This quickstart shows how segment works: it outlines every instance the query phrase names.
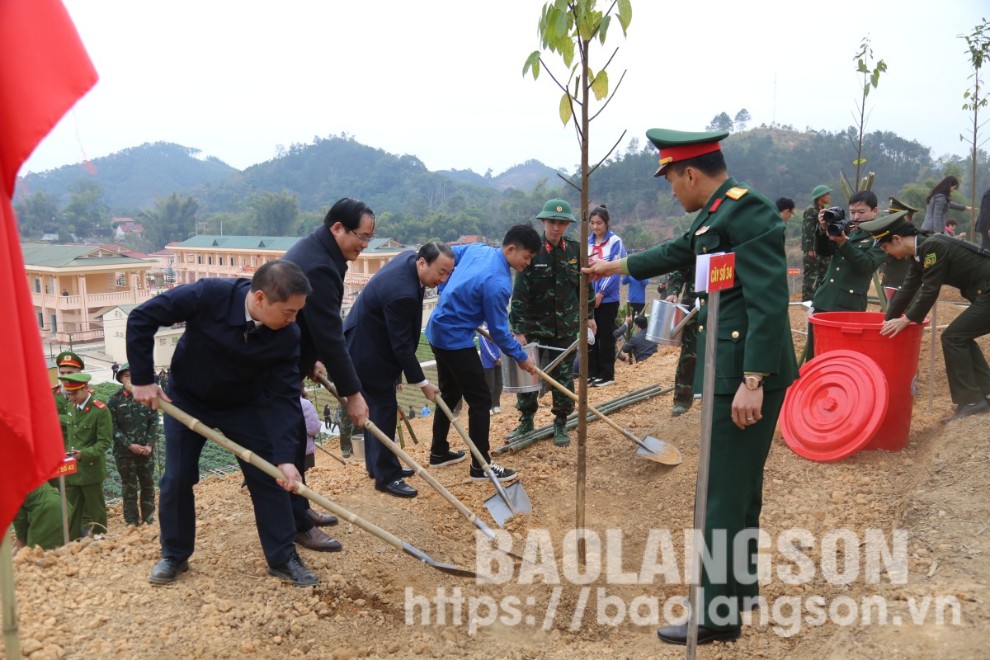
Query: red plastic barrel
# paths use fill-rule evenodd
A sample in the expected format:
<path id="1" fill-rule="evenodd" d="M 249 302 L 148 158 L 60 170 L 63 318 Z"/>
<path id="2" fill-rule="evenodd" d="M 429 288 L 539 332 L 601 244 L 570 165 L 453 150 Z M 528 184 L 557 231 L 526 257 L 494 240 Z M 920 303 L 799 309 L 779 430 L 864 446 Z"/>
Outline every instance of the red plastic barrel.
<path id="1" fill-rule="evenodd" d="M 884 314 L 873 312 L 824 312 L 811 315 L 810 321 L 814 326 L 815 357 L 834 350 L 849 350 L 864 354 L 873 359 L 886 377 L 890 398 L 886 416 L 880 429 L 864 449 L 896 451 L 903 449 L 908 443 L 914 395 L 912 386 L 916 378 L 919 359 L 923 325 L 911 323 L 894 338 L 881 336 L 879 332 L 884 319 Z"/>

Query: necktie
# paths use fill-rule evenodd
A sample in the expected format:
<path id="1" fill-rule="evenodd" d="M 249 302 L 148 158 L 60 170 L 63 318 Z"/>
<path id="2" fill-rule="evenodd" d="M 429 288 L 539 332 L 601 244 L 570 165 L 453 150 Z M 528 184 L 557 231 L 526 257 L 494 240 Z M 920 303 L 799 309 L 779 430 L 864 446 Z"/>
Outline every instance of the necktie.
<path id="1" fill-rule="evenodd" d="M 253 321 L 248 321 L 245 326 L 244 333 L 243 335 L 245 343 L 249 342 L 251 336 L 256 333 L 259 326 Z"/>

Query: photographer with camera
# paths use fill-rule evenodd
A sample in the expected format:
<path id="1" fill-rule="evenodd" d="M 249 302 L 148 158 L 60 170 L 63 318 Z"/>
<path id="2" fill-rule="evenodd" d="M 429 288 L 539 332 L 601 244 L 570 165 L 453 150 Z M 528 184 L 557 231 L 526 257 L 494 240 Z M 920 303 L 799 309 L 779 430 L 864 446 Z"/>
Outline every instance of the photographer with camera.
<path id="1" fill-rule="evenodd" d="M 822 258 L 830 258 L 826 273 L 813 299 L 812 312 L 853 311 L 861 312 L 867 309 L 867 298 L 872 276 L 886 257 L 871 235 L 859 228 L 860 223 L 875 219 L 878 214 L 878 202 L 876 194 L 871 191 L 860 191 L 850 196 L 848 220 L 843 209 L 836 206 L 819 211 L 819 228 L 815 238 L 816 253 Z M 809 360 L 814 357 L 812 328 L 809 324 L 805 356 Z"/>

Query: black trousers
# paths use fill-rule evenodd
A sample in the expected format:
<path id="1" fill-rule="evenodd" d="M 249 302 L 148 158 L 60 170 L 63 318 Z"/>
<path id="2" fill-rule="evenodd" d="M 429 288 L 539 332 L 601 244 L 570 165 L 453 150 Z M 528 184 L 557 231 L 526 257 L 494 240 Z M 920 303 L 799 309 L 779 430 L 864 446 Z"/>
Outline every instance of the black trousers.
<path id="1" fill-rule="evenodd" d="M 161 533 L 162 557 L 181 562 L 194 553 L 196 527 L 194 486 L 199 482 L 199 460 L 205 439 L 170 416 L 165 416 L 166 464 L 160 484 L 159 518 Z M 295 553 L 294 538 L 296 533 L 289 493 L 278 486 L 274 479 L 255 467 L 238 459 L 252 502 L 260 541 L 269 566 L 278 566 L 288 561 Z M 186 401 L 175 400 L 176 405 L 197 417 L 210 427 L 219 429 L 230 439 L 268 461 L 274 463 L 273 446 L 261 411 L 249 409 L 203 411 L 189 405 Z"/>
<path id="2" fill-rule="evenodd" d="M 952 401 L 956 404 L 966 404 L 977 403 L 990 393 L 990 367 L 975 339 L 990 333 L 990 293 L 985 293 L 979 297 L 942 332 L 941 340 Z"/>
<path id="3" fill-rule="evenodd" d="M 490 462 L 489 443 L 491 397 L 485 380 L 483 367 L 478 352 L 473 348 L 447 350 L 431 346 L 437 361 L 438 382 L 443 400 L 451 410 L 463 398 L 468 406 L 468 434 L 486 461 Z M 450 426 L 450 420 L 438 406 L 433 422 L 433 435 L 431 453 L 435 455 L 444 455 L 450 448 L 448 437 Z M 472 468 L 481 469 L 476 459 L 472 456 Z"/>
<path id="4" fill-rule="evenodd" d="M 590 379 L 596 377 L 604 381 L 614 381 L 616 351 L 614 334 L 616 327 L 616 320 L 619 304 L 617 300 L 616 302 L 601 303 L 594 311 L 594 315 L 597 326 L 596 343 L 588 349 L 589 365 L 588 373 Z"/>
<path id="5" fill-rule="evenodd" d="M 365 456 L 365 463 L 368 473 L 374 478 L 377 485 L 385 485 L 401 478 L 401 465 L 398 457 L 366 428 L 364 432 Z M 395 437 L 398 409 L 394 386 L 385 392 L 361 391 L 369 407 L 369 419 L 386 436 L 394 441 Z"/>

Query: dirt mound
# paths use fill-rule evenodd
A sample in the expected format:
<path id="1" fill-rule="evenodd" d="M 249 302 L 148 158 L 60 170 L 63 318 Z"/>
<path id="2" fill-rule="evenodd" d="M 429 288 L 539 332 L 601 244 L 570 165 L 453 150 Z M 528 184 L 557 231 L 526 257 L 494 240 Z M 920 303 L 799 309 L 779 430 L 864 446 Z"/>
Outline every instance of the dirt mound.
<path id="1" fill-rule="evenodd" d="M 247 495 L 239 487 L 240 475 L 205 479 L 197 488 L 197 549 L 188 572 L 174 586 L 152 587 L 146 579 L 159 554 L 157 526 L 125 529 L 118 509 L 111 511 L 109 535 L 49 552 L 25 549 L 15 559 L 22 651 L 33 658 L 293 656 L 331 658 L 387 656 L 530 657 L 680 657 L 684 650 L 659 644 L 653 631 L 659 618 L 680 614 L 677 597 L 685 596 L 682 531 L 691 524 L 701 406 L 672 419 L 669 394 L 620 410 L 611 418 L 637 435 L 651 434 L 679 447 L 685 463 L 672 469 L 635 457 L 635 446 L 601 422 L 588 425 L 587 524 L 601 542 L 601 556 L 591 553 L 585 569 L 566 553 L 575 514 L 575 445 L 559 449 L 547 440 L 498 460 L 518 470 L 535 509 L 531 519 L 514 518 L 508 525 L 514 551 L 522 553 L 528 542 L 533 564 L 517 565 L 511 578 L 484 584 L 439 572 L 346 523 L 329 531 L 345 544 L 342 554 L 300 553 L 322 581 L 316 588 L 297 589 L 267 576 Z M 988 640 L 990 486 L 986 478 L 990 452 L 987 416 L 942 425 L 935 420 L 951 409 L 940 354 L 937 358 L 933 407 L 929 411 L 926 334 L 910 445 L 901 452 L 862 452 L 839 463 L 819 464 L 798 457 L 778 439 L 767 464 L 763 526 L 776 545 L 766 549 L 772 575 L 761 591 L 767 602 L 751 616 L 738 643 L 704 647 L 699 655 L 745 657 L 985 657 Z M 394 533 L 437 560 L 475 569 L 476 545 L 471 526 L 421 480 L 412 479 L 421 496 L 407 501 L 376 492 L 362 464 L 339 465 L 320 452 L 308 482 L 315 490 Z M 671 383 L 678 351 L 670 349 L 637 366 L 618 365 L 617 386 L 590 390 L 591 403 L 600 403 L 642 386 Z M 492 525 L 483 503 L 494 488 L 467 480 L 467 462 L 433 472 L 442 483 Z M 802 550 L 813 566 L 812 575 L 795 580 L 779 573 L 802 568 L 775 543 L 790 530 L 806 530 L 813 545 Z M 505 395 L 491 428 L 494 446 L 516 425 L 511 396 Z M 881 535 L 879 584 L 869 583 L 870 529 Z M 898 567 L 894 530 L 906 533 L 906 565 Z M 422 443 L 429 443 L 431 418 L 412 421 Z M 427 463 L 428 444 L 407 447 L 416 459 Z M 874 596 L 886 604 L 886 625 L 878 623 L 878 605 L 869 606 Z M 536 424 L 552 420 L 544 397 Z M 858 576 L 847 583 L 851 562 L 859 563 Z M 940 315 L 953 317 L 959 310 L 941 305 Z M 794 328 L 804 328 L 803 315 L 795 311 Z"/>

